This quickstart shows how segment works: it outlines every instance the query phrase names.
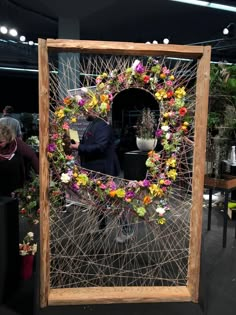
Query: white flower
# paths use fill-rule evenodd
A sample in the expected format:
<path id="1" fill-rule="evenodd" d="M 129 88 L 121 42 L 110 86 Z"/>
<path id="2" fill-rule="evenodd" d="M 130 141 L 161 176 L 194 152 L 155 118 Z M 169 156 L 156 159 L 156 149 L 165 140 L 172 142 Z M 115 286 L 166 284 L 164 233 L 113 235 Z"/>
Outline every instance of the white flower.
<path id="1" fill-rule="evenodd" d="M 22 250 L 20 250 L 19 253 L 21 256 L 26 256 L 28 253 L 26 251 Z"/>
<path id="2" fill-rule="evenodd" d="M 157 206 L 156 211 L 159 215 L 162 215 L 166 212 L 164 208 L 160 207 L 158 207 Z"/>
<path id="3" fill-rule="evenodd" d="M 82 98 L 79 94 L 75 96 L 76 101 L 79 102 Z"/>
<path id="4" fill-rule="evenodd" d="M 136 59 L 131 67 L 133 70 L 134 71 L 135 71 L 137 66 L 140 62 L 140 60 Z"/>
<path id="5" fill-rule="evenodd" d="M 83 93 L 88 93 L 88 89 L 86 87 L 82 87 L 81 90 Z"/>
<path id="6" fill-rule="evenodd" d="M 70 180 L 70 176 L 66 173 L 62 173 L 61 177 L 61 181 L 64 183 L 68 183 Z"/>
<path id="7" fill-rule="evenodd" d="M 166 133 L 166 139 L 169 140 L 171 136 L 171 133 Z"/>
<path id="8" fill-rule="evenodd" d="M 170 127 L 165 125 L 161 127 L 161 130 L 166 131 L 168 131 Z"/>
<path id="9" fill-rule="evenodd" d="M 34 233 L 32 232 L 28 232 L 27 235 L 29 238 L 33 239 L 34 237 Z"/>
<path id="10" fill-rule="evenodd" d="M 37 244 L 33 244 L 32 247 L 32 255 L 34 255 L 37 251 Z"/>

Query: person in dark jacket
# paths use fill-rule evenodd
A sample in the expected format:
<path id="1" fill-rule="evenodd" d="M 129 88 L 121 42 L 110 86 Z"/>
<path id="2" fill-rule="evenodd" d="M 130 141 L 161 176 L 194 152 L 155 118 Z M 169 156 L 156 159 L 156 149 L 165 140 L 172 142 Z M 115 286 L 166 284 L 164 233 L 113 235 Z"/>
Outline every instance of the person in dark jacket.
<path id="1" fill-rule="evenodd" d="M 35 152 L 24 142 L 19 138 L 17 138 L 14 132 L 10 127 L 5 125 L 0 122 L 0 196 L 11 196 L 12 192 L 19 188 L 22 188 L 26 180 L 29 176 L 28 172 L 31 168 L 38 174 L 39 172 L 39 161 L 37 156 Z"/>
<path id="2" fill-rule="evenodd" d="M 77 149 L 80 157 L 81 166 L 90 170 L 113 176 L 118 176 L 120 171 L 119 162 L 115 150 L 112 128 L 110 124 L 103 119 L 99 117 L 97 117 L 90 113 L 87 117 L 87 119 L 90 123 L 84 133 L 81 142 L 77 142 L 71 145 L 71 149 Z M 99 217 L 99 228 L 103 230 L 106 226 L 106 219 L 102 213 Z"/>
<path id="3" fill-rule="evenodd" d="M 80 157 L 82 167 L 95 171 L 114 176 L 118 176 L 120 171 L 118 159 L 115 149 L 113 135 L 112 126 L 103 119 L 99 117 L 96 117 L 91 114 L 86 118 L 90 123 L 83 135 L 81 142 L 76 142 L 75 144 L 71 144 L 71 149 L 77 149 Z"/>

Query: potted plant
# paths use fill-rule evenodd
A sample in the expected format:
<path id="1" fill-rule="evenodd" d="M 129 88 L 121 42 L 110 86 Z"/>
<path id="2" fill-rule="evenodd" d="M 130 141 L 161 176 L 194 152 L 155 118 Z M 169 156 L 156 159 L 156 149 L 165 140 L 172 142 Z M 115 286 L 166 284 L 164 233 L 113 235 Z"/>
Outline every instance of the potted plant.
<path id="1" fill-rule="evenodd" d="M 37 245 L 34 241 L 34 233 L 32 232 L 28 232 L 24 238 L 22 243 L 19 244 L 19 253 L 21 257 L 21 276 L 23 280 L 27 280 L 32 277 L 33 267 L 34 257 L 37 251 Z"/>
<path id="2" fill-rule="evenodd" d="M 156 123 L 154 111 L 153 113 L 150 109 L 151 108 L 144 108 L 142 111 L 141 115 L 137 121 L 137 131 L 136 144 L 140 151 L 148 151 L 152 150 L 156 147 L 157 143 L 157 139 L 155 136 Z"/>

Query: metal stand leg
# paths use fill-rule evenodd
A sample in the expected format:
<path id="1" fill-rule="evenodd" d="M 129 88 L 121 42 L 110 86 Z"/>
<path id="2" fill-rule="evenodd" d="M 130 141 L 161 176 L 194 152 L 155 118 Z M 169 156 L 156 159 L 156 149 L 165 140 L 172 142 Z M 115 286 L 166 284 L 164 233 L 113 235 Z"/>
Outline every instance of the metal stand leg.
<path id="1" fill-rule="evenodd" d="M 223 223 L 223 248 L 227 247 L 226 246 L 227 240 L 227 227 L 228 215 L 227 211 L 228 213 L 228 200 L 229 192 L 227 191 L 225 191 L 225 195 L 224 208 L 224 212 L 223 216 L 224 214 Z"/>
<path id="2" fill-rule="evenodd" d="M 208 232 L 211 228 L 211 221 L 212 205 L 212 193 L 213 189 L 211 187 L 209 190 L 209 199 L 208 214 Z"/>

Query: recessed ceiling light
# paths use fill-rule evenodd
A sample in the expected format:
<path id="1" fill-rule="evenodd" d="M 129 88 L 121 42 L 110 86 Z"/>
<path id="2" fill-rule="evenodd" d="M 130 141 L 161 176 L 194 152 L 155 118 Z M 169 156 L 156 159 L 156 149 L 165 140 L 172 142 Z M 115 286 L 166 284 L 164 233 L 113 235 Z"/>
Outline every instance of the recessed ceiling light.
<path id="1" fill-rule="evenodd" d="M 20 41 L 24 42 L 26 39 L 26 37 L 22 35 L 21 37 L 20 35 Z"/>
<path id="2" fill-rule="evenodd" d="M 3 26 L 0 27 L 0 32 L 3 34 L 7 34 L 8 30 L 7 27 Z"/>
<path id="3" fill-rule="evenodd" d="M 10 35 L 16 37 L 18 34 L 17 30 L 15 29 L 10 29 L 9 32 Z"/>

